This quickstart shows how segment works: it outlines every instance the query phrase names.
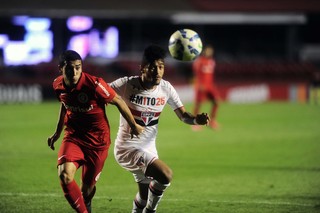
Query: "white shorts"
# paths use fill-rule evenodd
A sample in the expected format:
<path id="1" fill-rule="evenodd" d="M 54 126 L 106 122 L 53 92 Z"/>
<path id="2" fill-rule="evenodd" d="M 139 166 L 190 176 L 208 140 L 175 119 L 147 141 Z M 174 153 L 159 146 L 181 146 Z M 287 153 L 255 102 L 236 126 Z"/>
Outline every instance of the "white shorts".
<path id="1" fill-rule="evenodd" d="M 151 179 L 149 178 L 151 177 L 146 177 L 145 174 L 147 168 L 154 160 L 158 159 L 158 154 L 153 152 L 136 147 L 128 147 L 124 148 L 120 146 L 115 145 L 114 154 L 116 161 L 125 169 L 131 172 L 132 172 L 136 182 L 143 183 L 149 183 Z"/>

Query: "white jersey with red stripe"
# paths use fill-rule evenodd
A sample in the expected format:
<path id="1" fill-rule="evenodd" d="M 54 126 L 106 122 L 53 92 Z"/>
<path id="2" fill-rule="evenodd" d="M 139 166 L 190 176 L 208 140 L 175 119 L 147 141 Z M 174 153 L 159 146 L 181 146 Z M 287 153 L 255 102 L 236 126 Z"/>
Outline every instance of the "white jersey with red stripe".
<path id="1" fill-rule="evenodd" d="M 120 124 L 115 144 L 115 153 L 123 153 L 132 150 L 138 149 L 155 155 L 154 157 L 158 158 L 155 142 L 157 134 L 159 118 L 164 106 L 168 103 L 171 107 L 174 110 L 183 106 L 183 105 L 175 89 L 169 82 L 162 79 L 159 84 L 152 90 L 147 90 L 142 87 L 141 82 L 141 78 L 137 76 L 130 77 L 123 77 L 109 84 L 125 101 L 132 113 L 137 123 L 146 128 L 139 138 L 135 137 L 131 138 L 130 132 L 130 128 L 126 120 L 120 115 Z M 134 170 L 134 164 L 132 169 L 126 168 L 130 170 Z"/>

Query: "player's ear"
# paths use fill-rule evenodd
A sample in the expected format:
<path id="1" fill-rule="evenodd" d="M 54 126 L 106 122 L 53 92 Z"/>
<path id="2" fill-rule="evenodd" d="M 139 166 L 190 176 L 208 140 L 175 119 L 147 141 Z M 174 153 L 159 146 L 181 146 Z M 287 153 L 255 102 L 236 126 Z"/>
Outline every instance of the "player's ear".
<path id="1" fill-rule="evenodd" d="M 140 66 L 140 70 L 142 74 L 145 73 L 146 73 L 146 68 L 147 70 L 146 66 L 142 65 L 138 65 Z"/>
<path id="2" fill-rule="evenodd" d="M 59 72 L 61 75 L 63 71 L 63 67 L 66 65 L 66 61 L 62 62 L 64 63 L 59 63 L 58 67 L 59 71 Z"/>
<path id="3" fill-rule="evenodd" d="M 62 72 L 63 66 L 59 65 L 58 64 L 58 69 L 60 74 L 62 74 Z"/>

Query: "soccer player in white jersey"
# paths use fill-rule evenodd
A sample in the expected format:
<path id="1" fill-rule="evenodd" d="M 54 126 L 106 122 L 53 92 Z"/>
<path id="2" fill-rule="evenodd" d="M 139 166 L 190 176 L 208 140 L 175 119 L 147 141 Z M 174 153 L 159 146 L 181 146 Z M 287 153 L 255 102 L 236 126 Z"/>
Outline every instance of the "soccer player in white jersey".
<path id="1" fill-rule="evenodd" d="M 166 103 L 168 103 L 182 122 L 192 125 L 207 125 L 209 121 L 209 116 L 205 113 L 194 115 L 186 111 L 175 89 L 169 82 L 162 79 L 164 73 L 165 67 L 164 59 L 166 54 L 164 49 L 155 45 L 150 45 L 144 51 L 141 67 L 140 66 L 141 76 L 122 77 L 109 84 L 125 101 L 134 116 L 137 123 L 145 127 L 145 130 L 138 137 L 131 137 L 130 131 L 130 127 L 125 119 L 120 114 L 120 124 L 115 144 L 114 153 L 117 162 L 124 168 L 132 173 L 138 185 L 139 190 L 134 199 L 132 212 L 137 213 L 156 212 L 156 209 L 165 190 L 170 184 L 172 177 L 172 171 L 166 163 L 159 159 L 155 144 L 157 134 L 159 117 Z"/>

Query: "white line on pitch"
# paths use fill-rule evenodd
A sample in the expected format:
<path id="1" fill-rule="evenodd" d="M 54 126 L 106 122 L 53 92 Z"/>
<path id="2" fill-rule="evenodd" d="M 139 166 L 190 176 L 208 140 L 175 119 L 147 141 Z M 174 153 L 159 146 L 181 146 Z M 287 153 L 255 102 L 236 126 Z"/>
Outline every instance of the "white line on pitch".
<path id="1" fill-rule="evenodd" d="M 254 204 L 275 205 L 279 205 L 298 206 L 313 207 L 314 205 L 315 204 L 299 203 L 284 202 L 272 201 L 256 201 L 226 200 L 202 200 L 204 201 L 212 203 L 220 203 L 241 204 Z M 23 197 L 27 196 L 32 197 L 63 197 L 63 194 L 51 193 L 20 193 L 0 192 L 0 196 L 19 196 Z M 131 200 L 131 198 L 118 197 L 102 196 L 95 196 L 94 199 L 98 199 L 115 200 Z M 188 199 L 164 199 L 164 201 L 173 202 L 194 202 L 194 200 Z"/>

